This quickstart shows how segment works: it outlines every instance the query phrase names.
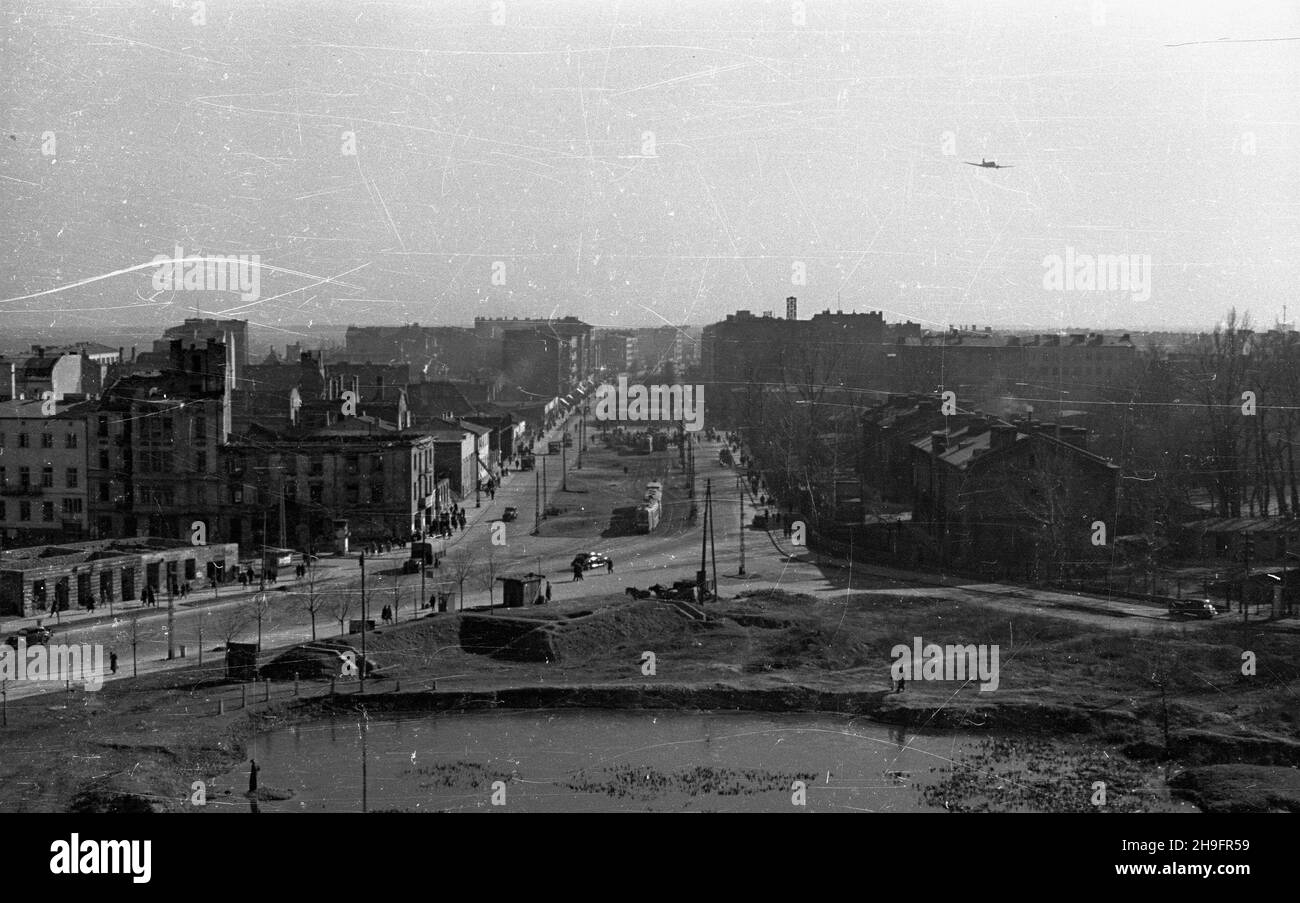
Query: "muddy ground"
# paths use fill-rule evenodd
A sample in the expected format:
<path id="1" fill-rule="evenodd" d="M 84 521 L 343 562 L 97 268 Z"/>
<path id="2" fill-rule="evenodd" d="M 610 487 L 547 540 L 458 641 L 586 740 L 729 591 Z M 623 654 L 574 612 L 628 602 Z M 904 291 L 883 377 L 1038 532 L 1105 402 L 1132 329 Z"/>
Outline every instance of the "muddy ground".
<path id="1" fill-rule="evenodd" d="M 931 598 L 846 595 L 828 599 L 767 591 L 707 605 L 710 621 L 692 621 L 663 603 L 617 598 L 552 609 L 538 627 L 548 635 L 527 655 L 469 653 L 459 643 L 465 615 L 444 614 L 370 633 L 367 646 L 384 677 L 366 682 L 367 711 L 426 711 L 488 706 L 527 708 L 567 706 L 851 712 L 888 723 L 989 732 L 991 756 L 1006 743 L 1029 749 L 1051 767 L 1086 770 L 1092 752 L 1141 767 L 1164 763 L 1176 791 L 1207 811 L 1300 811 L 1297 639 L 1263 632 L 1250 636 L 1256 674 L 1242 675 L 1241 633 L 1235 624 L 1156 638 L 1120 634 L 1081 635 L 1077 625 Z M 0 811 L 188 811 L 192 784 L 228 771 L 244 760 L 244 741 L 256 731 L 357 706 L 357 682 L 338 683 L 336 697 L 324 681 L 280 682 L 248 688 L 212 675 L 196 667 L 107 684 L 100 692 L 53 693 L 8 705 L 8 726 L 0 730 Z M 917 636 L 929 643 L 988 643 L 1000 647 L 1000 686 L 982 693 L 975 683 L 909 682 L 903 694 L 891 692 L 890 649 Z M 954 779 L 947 789 L 953 809 L 1070 808 L 1046 782 L 1032 801 L 1001 799 L 986 784 Z M 646 650 L 656 653 L 655 675 L 641 671 Z"/>

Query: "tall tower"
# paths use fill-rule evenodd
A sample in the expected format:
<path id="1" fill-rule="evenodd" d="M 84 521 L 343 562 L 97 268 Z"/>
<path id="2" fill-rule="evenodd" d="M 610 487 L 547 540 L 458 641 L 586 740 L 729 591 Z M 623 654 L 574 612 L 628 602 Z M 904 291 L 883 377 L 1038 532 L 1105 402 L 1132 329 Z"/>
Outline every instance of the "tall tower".
<path id="1" fill-rule="evenodd" d="M 797 300 L 795 296 L 789 296 L 786 300 L 786 320 L 797 320 Z"/>

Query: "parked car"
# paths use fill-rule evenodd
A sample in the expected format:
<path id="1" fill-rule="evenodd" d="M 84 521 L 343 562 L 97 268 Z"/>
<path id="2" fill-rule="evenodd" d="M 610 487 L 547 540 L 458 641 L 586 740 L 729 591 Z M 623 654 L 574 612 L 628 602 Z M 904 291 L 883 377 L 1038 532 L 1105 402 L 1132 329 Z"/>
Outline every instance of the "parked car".
<path id="1" fill-rule="evenodd" d="M 1208 600 L 1198 600 L 1190 599 L 1172 601 L 1169 605 L 1169 613 L 1174 616 L 1180 616 L 1207 619 L 1215 617 L 1218 612 L 1213 603 Z"/>
<path id="2" fill-rule="evenodd" d="M 571 564 L 571 567 L 580 567 L 586 570 L 607 566 L 609 560 L 607 556 L 601 553 L 593 552 L 586 552 L 576 555 Z"/>
<path id="3" fill-rule="evenodd" d="M 17 651 L 19 639 L 23 639 L 28 647 L 35 645 L 46 645 L 52 637 L 52 630 L 44 627 L 23 627 L 5 639 L 5 643 Z"/>
<path id="4" fill-rule="evenodd" d="M 504 509 L 502 517 L 502 521 L 513 521 L 517 519 L 518 515 L 518 509 L 514 506 L 509 506 Z"/>

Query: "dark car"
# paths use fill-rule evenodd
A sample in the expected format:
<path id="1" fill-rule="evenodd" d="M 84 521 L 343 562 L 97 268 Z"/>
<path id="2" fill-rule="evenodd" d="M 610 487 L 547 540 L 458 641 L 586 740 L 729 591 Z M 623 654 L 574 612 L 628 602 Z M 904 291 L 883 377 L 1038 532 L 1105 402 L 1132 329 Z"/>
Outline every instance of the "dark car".
<path id="1" fill-rule="evenodd" d="M 1181 616 L 1208 619 L 1215 617 L 1217 613 L 1215 606 L 1208 600 L 1198 600 L 1190 599 L 1172 601 L 1169 605 L 1169 613 L 1174 616 Z"/>
<path id="2" fill-rule="evenodd" d="M 19 639 L 25 640 L 27 646 L 48 644 L 52 636 L 52 631 L 44 627 L 25 627 L 6 638 L 5 643 L 16 650 L 18 646 Z"/>
<path id="3" fill-rule="evenodd" d="M 502 517 L 502 521 L 512 521 L 518 518 L 518 508 L 513 506 L 509 506 L 504 509 Z"/>
<path id="4" fill-rule="evenodd" d="M 606 566 L 609 560 L 607 556 L 601 553 L 591 552 L 586 552 L 576 555 L 570 566 L 575 568 L 580 567 L 585 570 Z"/>

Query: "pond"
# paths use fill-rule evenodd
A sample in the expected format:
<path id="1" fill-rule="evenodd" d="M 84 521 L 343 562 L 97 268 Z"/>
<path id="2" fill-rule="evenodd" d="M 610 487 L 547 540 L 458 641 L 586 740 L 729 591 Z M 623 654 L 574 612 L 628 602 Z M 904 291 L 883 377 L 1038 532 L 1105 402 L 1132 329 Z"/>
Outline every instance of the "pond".
<path id="1" fill-rule="evenodd" d="M 262 795 L 292 795 L 290 799 L 257 801 L 258 811 L 501 811 L 796 811 L 797 799 L 812 811 L 936 811 L 921 800 L 921 788 L 939 778 L 979 737 L 949 733 L 922 734 L 847 716 L 784 714 L 560 710 L 444 714 L 367 720 L 364 737 L 360 718 L 317 721 L 263 733 L 249 742 L 249 757 L 257 761 Z M 247 811 L 255 805 L 247 799 L 248 762 L 209 786 L 209 811 Z"/>

